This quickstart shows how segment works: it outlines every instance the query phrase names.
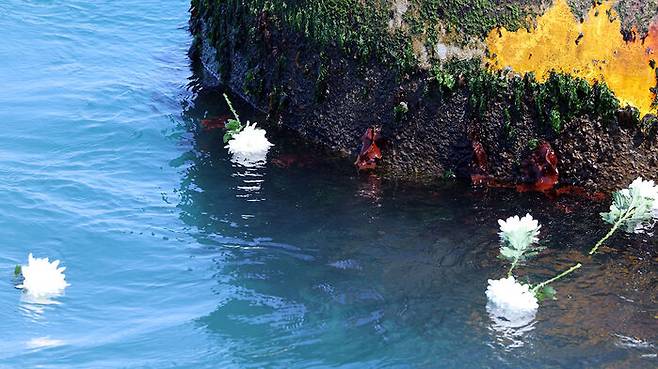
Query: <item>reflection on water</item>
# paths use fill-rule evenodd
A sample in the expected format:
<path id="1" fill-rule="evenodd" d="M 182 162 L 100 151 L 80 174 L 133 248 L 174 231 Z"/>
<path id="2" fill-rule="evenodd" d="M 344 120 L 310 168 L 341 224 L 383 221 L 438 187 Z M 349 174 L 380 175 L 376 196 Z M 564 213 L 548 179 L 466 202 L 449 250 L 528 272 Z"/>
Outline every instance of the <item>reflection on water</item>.
<path id="1" fill-rule="evenodd" d="M 253 165 L 245 166 L 239 163 L 232 165 L 234 170 L 233 177 L 236 178 L 242 182 L 240 185 L 236 186 L 236 197 L 243 198 L 247 201 L 262 201 L 266 199 L 261 197 L 261 187 L 264 181 L 264 170 L 265 172 L 264 164 L 260 165 Z M 252 215 L 243 215 L 243 219 L 254 216 Z"/>
<path id="2" fill-rule="evenodd" d="M 61 304 L 57 298 L 62 296 L 63 294 L 37 297 L 25 292 L 21 291 L 20 298 L 20 310 L 23 315 L 33 321 L 37 321 L 45 319 L 44 315 L 47 310 L 52 310 L 53 307 Z"/>
<path id="3" fill-rule="evenodd" d="M 358 196 L 371 200 L 373 204 L 379 204 L 381 200 L 382 191 L 381 190 L 381 180 L 378 175 L 372 174 L 366 174 L 360 181 L 359 188 L 357 192 Z"/>
<path id="4" fill-rule="evenodd" d="M 51 347 L 61 346 L 65 344 L 65 342 L 61 340 L 55 339 L 48 337 L 37 337 L 39 338 L 34 338 L 25 343 L 26 348 L 31 349 L 41 349 Z"/>
<path id="5" fill-rule="evenodd" d="M 487 303 L 486 308 L 491 322 L 490 326 L 492 333 L 500 344 L 507 349 L 522 347 L 527 340 L 531 339 L 528 334 L 535 329 L 536 310 L 529 313 L 525 313 L 515 316 L 510 317 L 508 312 L 501 311 L 497 306 Z"/>

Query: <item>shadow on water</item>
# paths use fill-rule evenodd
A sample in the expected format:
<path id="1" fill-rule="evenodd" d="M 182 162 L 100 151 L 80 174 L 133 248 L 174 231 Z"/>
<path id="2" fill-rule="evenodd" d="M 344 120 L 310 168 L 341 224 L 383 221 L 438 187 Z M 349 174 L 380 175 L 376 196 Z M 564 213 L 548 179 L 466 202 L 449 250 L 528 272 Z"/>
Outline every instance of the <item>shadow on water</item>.
<path id="1" fill-rule="evenodd" d="M 221 141 L 220 129 L 205 129 L 200 119 L 230 114 L 218 91 L 196 91 L 197 97 L 187 106 L 183 117 L 193 148 L 171 165 L 187 168 L 179 190 L 181 220 L 197 231 L 198 241 L 207 247 L 192 252 L 213 255 L 217 265 L 215 292 L 221 301 L 214 312 L 196 321 L 232 353 L 232 362 L 248 367 L 285 366 L 520 368 L 654 367 L 658 364 L 657 243 L 653 236 L 616 237 L 604 254 L 591 259 L 582 255 L 606 230 L 597 214 L 608 205 L 574 197 L 551 199 L 539 194 L 519 194 L 502 190 L 477 190 L 455 182 L 420 188 L 402 185 L 355 173 L 350 163 L 326 159 L 282 133 L 270 137 L 276 145 L 265 167 L 248 168 L 232 163 Z M 499 278 L 504 272 L 504 264 L 496 258 L 498 250 L 496 219 L 531 212 L 542 224 L 542 241 L 549 248 L 520 271 L 523 277 L 535 281 L 546 278 L 579 260 L 586 265 L 575 277 L 556 284 L 559 300 L 544 302 L 535 319 L 517 328 L 487 315 L 484 292 L 488 278 Z M 245 119 L 262 122 L 264 117 L 241 103 L 235 104 Z"/>

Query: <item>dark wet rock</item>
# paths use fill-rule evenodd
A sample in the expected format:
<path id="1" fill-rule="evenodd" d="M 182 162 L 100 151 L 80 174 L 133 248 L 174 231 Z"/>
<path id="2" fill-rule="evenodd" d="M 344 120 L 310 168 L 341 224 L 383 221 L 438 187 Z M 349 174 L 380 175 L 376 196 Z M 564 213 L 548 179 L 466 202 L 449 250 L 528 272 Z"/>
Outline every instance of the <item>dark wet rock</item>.
<path id="1" fill-rule="evenodd" d="M 362 152 L 362 135 L 373 126 L 380 127 L 381 138 L 385 143 L 375 171 L 385 177 L 403 181 L 430 182 L 444 178 L 447 172 L 468 180 L 477 175 L 485 183 L 511 184 L 538 181 L 542 176 L 532 172 L 528 163 L 534 160 L 536 168 L 547 163 L 537 163 L 536 152 L 539 143 L 545 143 L 559 160 L 555 169 L 561 186 L 577 186 L 595 190 L 609 190 L 627 185 L 637 176 L 655 177 L 658 173 L 658 143 L 655 117 L 639 122 L 634 113 L 620 110 L 618 101 L 607 95 L 604 88 L 596 86 L 578 90 L 572 94 L 584 103 L 572 112 L 573 98 L 566 97 L 562 87 L 576 88 L 578 81 L 564 84 L 562 76 L 556 77 L 555 90 L 540 90 L 531 79 L 511 79 L 503 73 L 489 74 L 480 63 L 441 61 L 442 70 L 421 65 L 422 49 L 414 51 L 417 65 L 410 67 L 377 52 L 363 53 L 347 40 L 321 41 L 320 35 L 306 34 L 291 27 L 274 11 L 239 6 L 233 1 L 212 1 L 211 9 L 193 9 L 190 28 L 196 39 L 189 55 L 202 63 L 201 74 L 206 85 L 225 84 L 255 107 L 267 113 L 270 126 L 295 131 L 303 140 L 355 161 Z M 540 98 L 546 98 L 546 91 L 552 94 L 553 105 L 542 104 Z M 546 6 L 532 7 L 529 3 L 523 6 L 532 15 Z M 497 19 L 491 24 L 504 25 L 510 23 L 510 19 Z M 444 45 L 465 54 L 469 49 Z M 478 38 L 479 31 L 468 34 L 471 40 Z M 494 2 L 500 7 L 515 1 Z M 406 108 L 403 113 L 397 108 L 402 102 Z M 443 26 L 451 24 L 449 20 L 441 19 Z"/>

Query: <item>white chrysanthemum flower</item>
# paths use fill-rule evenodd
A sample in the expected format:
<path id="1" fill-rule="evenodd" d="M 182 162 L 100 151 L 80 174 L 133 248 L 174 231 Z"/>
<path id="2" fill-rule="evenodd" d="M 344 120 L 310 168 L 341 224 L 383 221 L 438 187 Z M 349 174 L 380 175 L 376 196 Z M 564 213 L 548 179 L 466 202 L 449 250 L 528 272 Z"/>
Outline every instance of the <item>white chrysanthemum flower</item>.
<path id="1" fill-rule="evenodd" d="M 36 258 L 30 253 L 28 257 L 28 264 L 21 267 L 21 272 L 24 278 L 23 283 L 15 287 L 24 289 L 29 295 L 37 300 L 46 297 L 61 294 L 68 285 L 65 279 L 65 267 L 59 267 L 60 261 L 56 260 L 50 263 L 48 258 Z"/>
<path id="2" fill-rule="evenodd" d="M 269 148 L 273 146 L 265 136 L 266 131 L 262 129 L 256 128 L 255 124 L 250 125 L 248 121 L 247 124 L 243 130 L 233 136 L 226 146 L 226 147 L 233 156 L 234 161 L 247 166 L 251 166 L 261 164 L 265 162 Z"/>
<path id="3" fill-rule="evenodd" d="M 638 177 L 628 188 L 635 190 L 642 197 L 650 201 L 652 198 L 653 200 L 650 206 L 651 206 L 650 212 L 652 217 L 658 219 L 658 187 L 653 180 L 646 181 L 641 178 L 643 177 Z"/>
<path id="4" fill-rule="evenodd" d="M 489 280 L 486 295 L 490 304 L 494 306 L 506 317 L 518 317 L 533 314 L 538 308 L 538 302 L 536 297 L 531 291 L 529 286 L 517 282 L 513 276 L 496 280 Z"/>
<path id="5" fill-rule="evenodd" d="M 628 233 L 640 233 L 645 232 L 654 227 L 654 219 L 658 219 L 658 187 L 653 180 L 646 181 L 639 177 L 627 188 L 619 191 L 613 194 L 613 202 L 610 208 L 610 212 L 601 213 L 603 220 L 611 224 L 618 224 Z"/>
<path id="6" fill-rule="evenodd" d="M 529 214 L 525 214 L 527 215 L 519 219 L 519 216 L 513 216 L 504 221 L 499 219 L 500 230 L 499 234 L 503 242 L 508 244 L 514 248 L 521 250 L 526 248 L 531 244 L 538 241 L 539 230 L 541 227 L 537 221 Z"/>
<path id="7" fill-rule="evenodd" d="M 658 202 L 658 187 L 653 180 L 646 181 L 641 178 L 643 177 L 639 177 L 633 181 L 629 187 L 630 190 L 637 192 L 640 196 L 644 198 L 653 200 Z"/>

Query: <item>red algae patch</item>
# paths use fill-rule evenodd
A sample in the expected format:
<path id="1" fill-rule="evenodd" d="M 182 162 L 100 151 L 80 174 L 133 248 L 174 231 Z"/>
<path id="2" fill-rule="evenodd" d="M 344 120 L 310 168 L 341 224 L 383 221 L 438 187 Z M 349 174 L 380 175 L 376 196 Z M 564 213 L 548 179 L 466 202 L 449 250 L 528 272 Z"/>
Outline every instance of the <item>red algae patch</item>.
<path id="1" fill-rule="evenodd" d="M 545 192 L 553 189 L 559 183 L 558 158 L 550 144 L 546 142 L 542 142 L 538 147 L 524 163 L 522 170 L 526 184 L 517 185 L 517 191 L 520 192 L 534 191 Z"/>
<path id="2" fill-rule="evenodd" d="M 382 157 L 381 151 L 376 142 L 381 139 L 380 128 L 374 127 L 369 127 L 362 137 L 362 147 L 355 163 L 356 166 L 359 171 L 364 170 L 371 170 L 376 168 L 376 160 L 381 159 Z"/>
<path id="3" fill-rule="evenodd" d="M 229 118 L 229 116 L 220 116 L 222 117 L 217 117 L 205 119 L 202 119 L 201 122 L 202 127 L 207 130 L 220 129 L 224 129 L 225 127 L 226 122 Z"/>

